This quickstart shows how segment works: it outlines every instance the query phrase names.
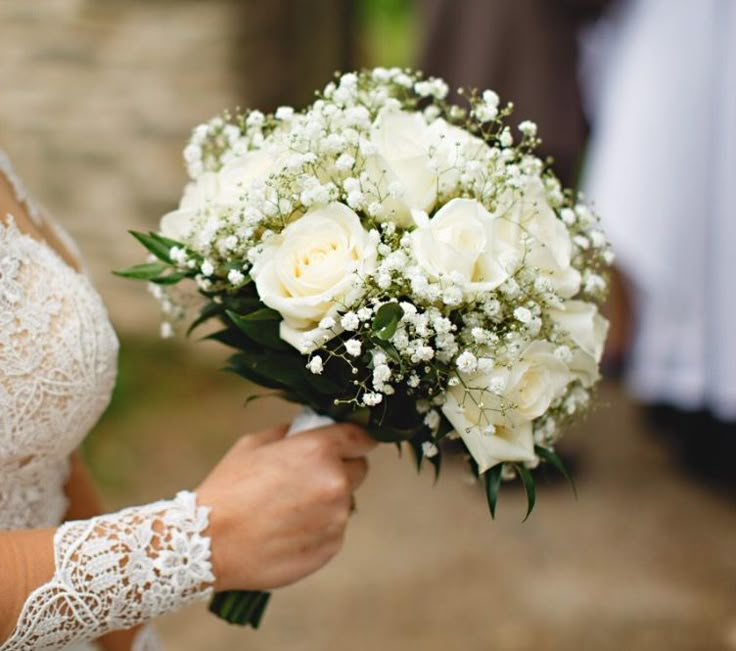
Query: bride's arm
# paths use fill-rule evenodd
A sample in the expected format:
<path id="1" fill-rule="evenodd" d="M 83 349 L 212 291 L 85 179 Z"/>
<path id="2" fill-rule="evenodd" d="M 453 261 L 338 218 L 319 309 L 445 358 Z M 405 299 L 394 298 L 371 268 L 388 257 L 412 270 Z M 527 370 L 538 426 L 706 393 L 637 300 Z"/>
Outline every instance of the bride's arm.
<path id="1" fill-rule="evenodd" d="M 91 476 L 79 453 L 72 454 L 70 474 L 64 489 L 69 501 L 69 507 L 65 517 L 65 521 L 87 519 L 99 515 L 103 512 L 102 503 Z M 138 635 L 145 634 L 139 625 L 130 629 L 110 632 L 99 639 L 98 643 L 107 651 L 128 651 L 132 649 Z"/>
<path id="2" fill-rule="evenodd" d="M 350 495 L 364 479 L 367 469 L 364 457 L 376 444 L 354 425 L 335 425 L 284 439 L 285 428 L 243 437 L 193 493 L 180 493 L 177 498 L 61 525 L 58 529 L 15 531 L 0 533 L 0 651 L 27 651 L 38 648 L 61 648 L 73 642 L 95 639 L 110 631 L 127 628 L 205 597 L 213 590 L 269 589 L 292 583 L 321 567 L 340 549 L 350 509 Z"/>

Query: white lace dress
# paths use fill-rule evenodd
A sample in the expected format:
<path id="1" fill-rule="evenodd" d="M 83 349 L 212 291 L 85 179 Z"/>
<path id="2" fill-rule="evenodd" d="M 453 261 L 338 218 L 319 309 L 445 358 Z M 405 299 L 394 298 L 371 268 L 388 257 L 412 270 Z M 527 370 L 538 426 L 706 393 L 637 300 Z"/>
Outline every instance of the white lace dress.
<path id="1" fill-rule="evenodd" d="M 118 343 L 102 303 L 86 276 L 69 267 L 50 247 L 20 232 L 11 219 L 0 219 L 0 529 L 59 527 L 68 506 L 64 488 L 70 470 L 70 456 L 106 408 L 115 381 Z M 111 630 L 128 628 L 188 603 L 209 597 L 213 576 L 210 562 L 207 509 L 197 506 L 194 494 L 185 492 L 172 499 L 85 521 L 66 523 L 58 528 L 54 543 L 56 572 L 52 580 L 29 595 L 11 638 L 0 644 L 0 651 L 25 651 L 33 649 L 91 649 L 86 643 Z M 0 173 L 8 179 L 34 222 L 42 219 L 10 168 L 8 159 L 0 150 Z M 144 629 L 134 644 L 137 651 L 159 648 L 150 630 Z"/>

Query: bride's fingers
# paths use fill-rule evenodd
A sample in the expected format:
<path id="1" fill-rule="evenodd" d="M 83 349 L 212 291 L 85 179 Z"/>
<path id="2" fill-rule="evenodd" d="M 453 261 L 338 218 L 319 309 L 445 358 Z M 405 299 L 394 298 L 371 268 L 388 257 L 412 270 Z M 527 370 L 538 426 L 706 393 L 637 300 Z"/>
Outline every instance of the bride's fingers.
<path id="1" fill-rule="evenodd" d="M 343 462 L 347 477 L 351 488 L 351 492 L 355 491 L 363 482 L 365 480 L 368 470 L 368 460 L 363 456 L 362 458 L 350 459 Z"/>
<path id="2" fill-rule="evenodd" d="M 333 445 L 341 459 L 357 459 L 364 457 L 378 445 L 377 441 L 369 436 L 364 430 L 356 425 L 348 424 L 342 424 L 337 427 L 335 432 L 331 433 Z"/>
<path id="3" fill-rule="evenodd" d="M 277 442 L 285 437 L 289 427 L 285 425 L 281 425 L 256 433 L 243 435 L 238 442 L 238 447 L 242 450 L 254 449 L 268 444 Z"/>

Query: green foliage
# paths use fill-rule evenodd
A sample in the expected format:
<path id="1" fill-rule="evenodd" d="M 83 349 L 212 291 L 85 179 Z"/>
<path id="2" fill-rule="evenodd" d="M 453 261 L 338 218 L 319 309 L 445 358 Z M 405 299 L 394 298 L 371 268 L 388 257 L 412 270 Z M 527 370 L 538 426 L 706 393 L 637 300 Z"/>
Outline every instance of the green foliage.
<path id="1" fill-rule="evenodd" d="M 497 464 L 483 474 L 486 491 L 486 495 L 488 504 L 492 519 L 495 519 L 495 515 L 498 495 L 502 479 L 503 464 Z"/>
<path id="2" fill-rule="evenodd" d="M 264 612 L 270 597 L 270 592 L 252 591 L 227 591 L 216 593 L 209 604 L 209 610 L 229 623 L 244 626 L 250 626 L 256 630 L 259 626 Z"/>
<path id="3" fill-rule="evenodd" d="M 154 233 L 146 234 L 134 231 L 129 232 L 151 253 L 160 261 L 157 261 L 135 265 L 124 270 L 112 272 L 116 275 L 135 280 L 143 280 L 154 283 L 164 285 L 176 284 L 185 278 L 194 276 L 195 271 L 177 271 L 174 261 L 170 257 L 170 250 L 175 247 L 186 248 L 183 244 Z"/>
<path id="4" fill-rule="evenodd" d="M 138 280 L 152 280 L 159 277 L 171 268 L 169 264 L 161 262 L 151 262 L 135 265 L 124 270 L 114 272 L 117 276 Z"/>
<path id="5" fill-rule="evenodd" d="M 377 311 L 372 322 L 372 330 L 374 334 L 379 340 L 388 341 L 392 338 L 396 331 L 399 323 L 405 312 L 398 303 L 394 302 L 383 304 Z"/>
<path id="6" fill-rule="evenodd" d="M 270 349 L 284 351 L 291 350 L 290 346 L 280 338 L 280 331 L 281 315 L 275 310 L 265 307 L 243 316 L 229 310 L 224 311 L 230 321 L 242 332 L 255 342 Z"/>
<path id="7" fill-rule="evenodd" d="M 159 259 L 170 265 L 174 263 L 170 256 L 170 251 L 172 247 L 186 248 L 183 244 L 169 239 L 155 233 L 150 233 L 146 234 L 135 231 L 129 231 L 147 250 Z"/>
<path id="8" fill-rule="evenodd" d="M 574 480 L 569 473 L 562 460 L 555 452 L 548 448 L 536 445 L 534 449 L 536 454 L 542 459 L 550 464 L 561 473 L 570 484 L 576 499 L 577 497 L 577 490 Z"/>
<path id="9" fill-rule="evenodd" d="M 520 464 L 513 464 L 523 484 L 527 496 L 528 508 L 523 521 L 526 521 L 534 508 L 536 498 L 535 481 L 530 471 L 524 466 Z"/>

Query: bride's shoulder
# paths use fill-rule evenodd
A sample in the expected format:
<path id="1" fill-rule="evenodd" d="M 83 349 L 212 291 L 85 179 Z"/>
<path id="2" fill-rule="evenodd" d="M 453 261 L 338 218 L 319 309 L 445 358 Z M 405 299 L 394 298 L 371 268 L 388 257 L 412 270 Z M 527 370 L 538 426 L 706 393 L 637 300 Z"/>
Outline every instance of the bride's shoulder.
<path id="1" fill-rule="evenodd" d="M 80 253 L 71 237 L 52 220 L 48 218 L 45 212 L 29 193 L 20 178 L 16 173 L 10 160 L 6 153 L 0 148 L 0 246 L 20 254 L 23 247 L 19 244 L 24 243 L 37 250 L 36 244 L 48 249 L 47 253 L 54 257 L 58 257 L 74 270 L 79 271 L 83 266 Z"/>

